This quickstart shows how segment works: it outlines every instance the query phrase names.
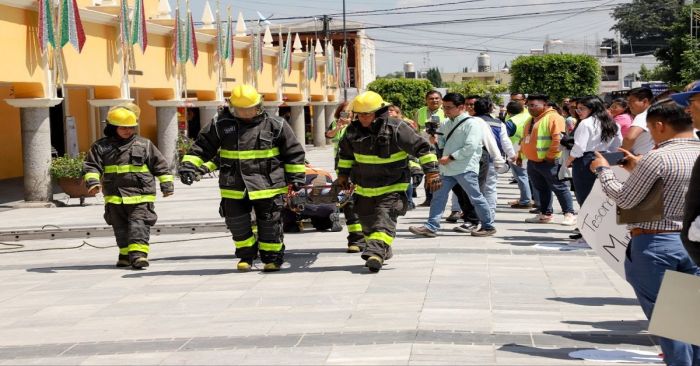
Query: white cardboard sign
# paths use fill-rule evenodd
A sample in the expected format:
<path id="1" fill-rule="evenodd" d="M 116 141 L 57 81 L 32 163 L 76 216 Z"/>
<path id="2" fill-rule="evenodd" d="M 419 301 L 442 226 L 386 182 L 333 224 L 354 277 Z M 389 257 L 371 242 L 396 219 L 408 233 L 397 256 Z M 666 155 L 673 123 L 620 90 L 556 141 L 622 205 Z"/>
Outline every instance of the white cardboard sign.
<path id="1" fill-rule="evenodd" d="M 606 196 L 602 189 L 600 181 L 596 180 L 592 190 L 579 212 L 577 225 L 583 237 L 595 252 L 619 275 L 624 279 L 626 278 L 624 269 L 625 253 L 631 238 L 630 234 L 625 225 L 618 225 L 616 221 L 616 203 Z M 613 171 L 618 179 L 623 182 L 629 177 L 629 173 L 620 167 L 612 167 Z"/>

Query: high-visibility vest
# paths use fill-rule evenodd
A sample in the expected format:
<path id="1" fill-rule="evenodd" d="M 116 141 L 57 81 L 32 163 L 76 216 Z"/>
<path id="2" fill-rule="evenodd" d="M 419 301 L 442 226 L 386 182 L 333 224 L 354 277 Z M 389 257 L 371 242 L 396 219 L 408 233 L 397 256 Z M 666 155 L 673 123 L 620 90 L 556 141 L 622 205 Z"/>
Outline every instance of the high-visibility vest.
<path id="1" fill-rule="evenodd" d="M 422 107 L 416 112 L 417 118 L 416 122 L 418 125 L 419 131 L 423 131 L 425 128 L 425 123 L 430 120 L 431 113 L 429 113 L 427 106 Z M 441 106 L 434 114 L 439 116 L 441 122 L 446 118 L 443 110 Z"/>
<path id="2" fill-rule="evenodd" d="M 552 143 L 552 137 L 550 134 L 550 116 L 557 112 L 552 111 L 546 112 L 545 116 L 541 118 L 538 122 L 538 129 L 536 146 L 538 159 L 542 160 L 546 158 L 547 153 Z M 558 158 L 562 153 L 558 151 L 555 155 L 555 158 Z M 531 125 L 535 123 L 533 118 Z"/>
<path id="3" fill-rule="evenodd" d="M 532 117 L 530 115 L 526 110 L 521 113 L 510 117 L 510 119 L 516 127 L 516 131 L 514 135 L 509 138 L 514 145 L 518 144 L 519 145 L 521 141 L 524 136 L 524 126 L 530 121 Z"/>

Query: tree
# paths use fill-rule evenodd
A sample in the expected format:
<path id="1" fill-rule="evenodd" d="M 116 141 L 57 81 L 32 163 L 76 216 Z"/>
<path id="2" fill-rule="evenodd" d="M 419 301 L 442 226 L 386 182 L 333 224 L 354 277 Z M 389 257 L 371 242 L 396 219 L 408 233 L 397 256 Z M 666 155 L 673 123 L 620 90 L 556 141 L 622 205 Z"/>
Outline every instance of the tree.
<path id="1" fill-rule="evenodd" d="M 502 98 L 498 95 L 507 91 L 508 89 L 507 85 L 488 84 L 476 80 L 462 81 L 461 83 L 449 82 L 444 85 L 448 90 L 448 92 L 452 92 L 459 93 L 465 96 L 476 95 L 487 97 L 491 98 L 496 104 L 501 104 Z"/>
<path id="2" fill-rule="evenodd" d="M 442 87 L 442 80 L 440 72 L 437 68 L 430 68 L 427 73 L 426 77 L 431 83 L 434 87 L 439 88 L 437 87 Z"/>
<path id="3" fill-rule="evenodd" d="M 586 55 L 554 54 L 521 56 L 512 61 L 510 72 L 513 78 L 509 89 L 513 92 L 536 94 L 540 93 L 546 94 L 554 100 L 560 100 L 566 97 L 598 94 L 598 89 L 601 78 L 601 68 L 598 62 L 594 57 Z"/>
<path id="4" fill-rule="evenodd" d="M 368 86 L 368 90 L 373 91 L 381 95 L 383 99 L 401 108 L 405 116 L 411 116 L 415 110 L 425 105 L 425 96 L 428 91 L 433 90 L 433 87 L 429 81 L 424 79 L 378 79 L 372 82 Z"/>
<path id="5" fill-rule="evenodd" d="M 400 78 L 404 78 L 404 73 L 400 71 L 394 71 L 396 72 L 389 73 L 383 76 L 378 76 L 377 79 L 385 79 Z"/>
<path id="6" fill-rule="evenodd" d="M 673 34 L 669 26 L 675 22 L 678 18 L 679 13 L 682 7 L 683 0 L 634 0 L 631 2 L 618 5 L 613 11 L 612 16 L 617 22 L 611 29 L 620 32 L 622 38 L 626 40 L 631 44 L 632 52 L 639 53 L 648 52 L 652 52 L 661 47 L 665 46 L 667 41 Z"/>
<path id="7" fill-rule="evenodd" d="M 700 78 L 700 53 L 698 40 L 691 37 L 689 33 L 690 10 L 690 6 L 685 6 L 679 11 L 678 16 L 674 23 L 669 27 L 671 35 L 667 41 L 667 47 L 661 48 L 655 52 L 655 56 L 661 63 L 663 74 L 661 80 L 666 81 L 675 86 L 681 86 Z"/>

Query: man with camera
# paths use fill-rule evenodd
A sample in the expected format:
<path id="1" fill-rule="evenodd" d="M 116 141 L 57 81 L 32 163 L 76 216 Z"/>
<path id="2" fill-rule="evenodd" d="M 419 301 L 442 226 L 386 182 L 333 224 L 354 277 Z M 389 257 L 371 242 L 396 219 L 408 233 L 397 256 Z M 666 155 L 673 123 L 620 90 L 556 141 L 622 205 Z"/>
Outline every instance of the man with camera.
<path id="1" fill-rule="evenodd" d="M 439 161 L 441 174 L 444 182 L 441 188 L 434 193 L 434 201 L 430 208 L 429 220 L 422 226 L 413 226 L 408 229 L 412 234 L 428 237 L 435 237 L 440 225 L 440 220 L 450 192 L 453 187 L 458 184 L 464 189 L 473 205 L 481 223 L 481 229 L 472 231 L 470 235 L 480 237 L 490 236 L 496 233 L 493 217 L 489 206 L 479 187 L 478 174 L 483 145 L 484 131 L 479 121 L 469 116 L 465 109 L 465 98 L 459 93 L 447 93 L 443 99 L 443 107 L 448 118 L 444 125 L 438 130 L 438 146 L 443 149 L 443 154 Z"/>
<path id="2" fill-rule="evenodd" d="M 418 131 L 424 133 L 423 137 L 435 136 L 436 132 L 440 125 L 441 121 L 445 119 L 445 115 L 442 106 L 442 94 L 436 90 L 432 90 L 426 93 L 426 105 L 416 111 L 413 119 L 418 126 Z M 426 200 L 418 206 L 429 207 L 432 198 L 432 194 L 426 185 L 425 194 L 426 192 Z"/>
<path id="3" fill-rule="evenodd" d="M 620 149 L 625 155 L 623 167 L 631 173 L 624 183 L 619 182 L 604 156 L 596 152 L 596 158 L 590 165 L 590 170 L 596 173 L 606 196 L 617 204 L 618 209 L 627 210 L 626 221 L 630 230 L 631 240 L 628 246 L 624 265 L 627 280 L 633 288 L 644 313 L 650 320 L 664 275 L 668 270 L 697 275 L 700 271 L 683 246 L 681 239 L 686 195 L 690 187 L 693 166 L 700 155 L 700 142 L 694 137 L 692 120 L 681 107 L 669 99 L 654 103 L 647 111 L 646 126 L 650 135 L 658 147 L 643 156 L 634 155 L 628 151 Z M 698 365 L 700 361 L 700 347 L 659 336 L 659 343 L 664 355 L 664 361 L 669 365 Z M 646 206 L 653 207 L 646 211 Z"/>

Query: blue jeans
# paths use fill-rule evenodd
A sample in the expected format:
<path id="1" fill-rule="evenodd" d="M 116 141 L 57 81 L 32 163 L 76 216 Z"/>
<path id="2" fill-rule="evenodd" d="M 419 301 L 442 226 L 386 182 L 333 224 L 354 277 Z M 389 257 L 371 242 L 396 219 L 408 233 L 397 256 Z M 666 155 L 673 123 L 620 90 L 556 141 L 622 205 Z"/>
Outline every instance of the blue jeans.
<path id="1" fill-rule="evenodd" d="M 545 161 L 539 162 L 528 161 L 527 170 L 529 178 L 533 185 L 533 188 L 538 191 L 540 208 L 541 214 L 550 215 L 553 213 L 552 202 L 552 191 L 556 195 L 559 202 L 564 213 L 575 213 L 573 203 L 573 199 L 568 186 L 565 182 L 559 180 L 558 175 L 559 165 L 555 163 L 550 163 Z"/>
<path id="2" fill-rule="evenodd" d="M 595 158 L 594 152 L 586 152 L 583 156 L 575 159 L 572 164 L 573 184 L 575 189 L 576 197 L 579 206 L 583 206 L 584 203 L 587 197 L 590 193 L 596 180 L 596 176 L 590 171 L 590 164 Z"/>
<path id="3" fill-rule="evenodd" d="M 478 175 L 474 172 L 467 172 L 453 176 L 447 176 L 441 175 L 443 183 L 441 188 L 437 191 L 433 193 L 429 214 L 429 218 L 425 225 L 430 230 L 434 232 L 440 228 L 440 221 L 448 200 L 449 193 L 455 185 L 459 184 L 467 194 L 474 207 L 483 229 L 492 229 L 494 222 L 489 206 L 479 188 Z"/>
<path id="4" fill-rule="evenodd" d="M 526 168 L 521 167 L 513 163 L 509 163 L 511 166 L 513 176 L 516 180 L 520 192 L 520 196 L 519 203 L 524 205 L 530 203 L 532 200 L 532 192 L 531 192 L 529 180 Z"/>
<path id="5" fill-rule="evenodd" d="M 410 206 L 414 206 L 413 197 L 414 188 L 412 184 L 413 183 L 409 183 L 406 193 L 409 205 Z"/>
<path id="6" fill-rule="evenodd" d="M 458 196 L 453 192 L 451 196 L 451 211 L 455 212 L 457 211 L 461 211 L 461 208 L 459 204 Z"/>
<path id="7" fill-rule="evenodd" d="M 662 233 L 635 236 L 628 247 L 625 263 L 625 271 L 628 281 L 633 288 L 644 313 L 650 320 L 665 271 L 670 270 L 695 275 L 700 274 L 700 270 L 689 256 L 682 244 L 679 233 Z M 659 344 L 664 354 L 664 361 L 670 366 L 695 366 L 700 365 L 700 347 L 667 338 L 659 337 Z"/>

